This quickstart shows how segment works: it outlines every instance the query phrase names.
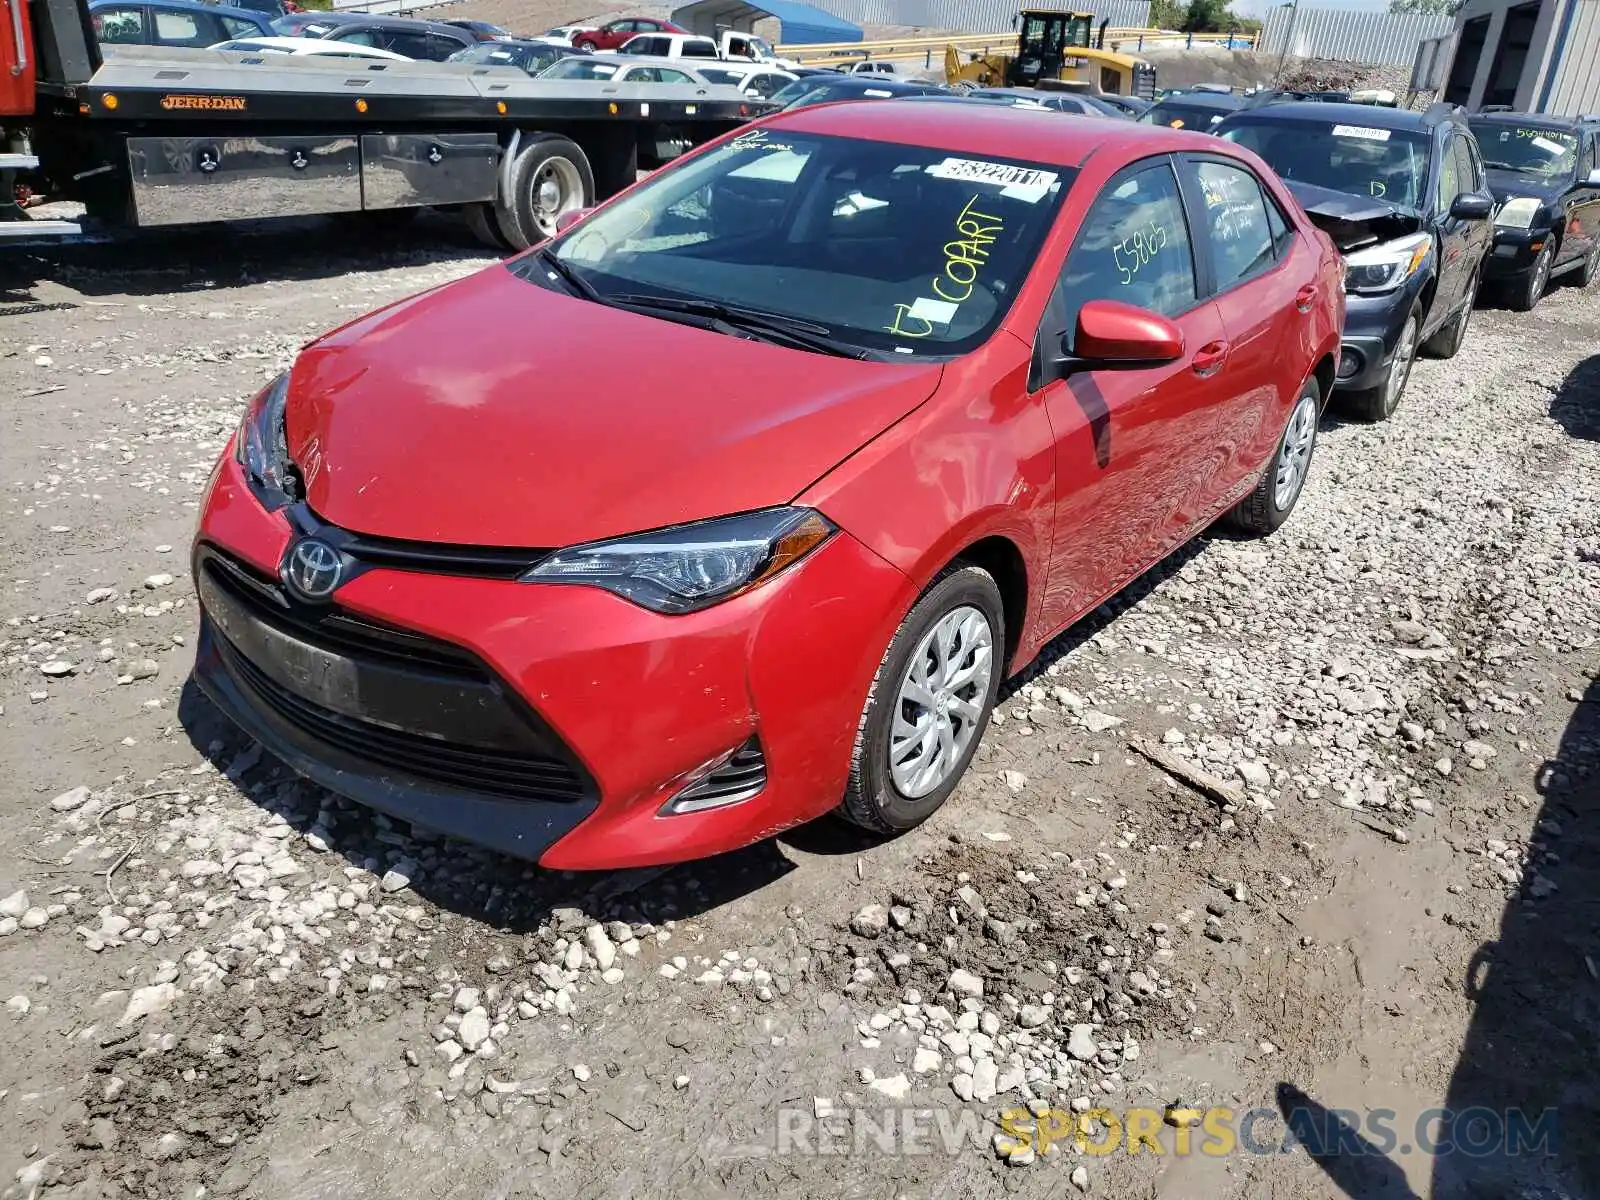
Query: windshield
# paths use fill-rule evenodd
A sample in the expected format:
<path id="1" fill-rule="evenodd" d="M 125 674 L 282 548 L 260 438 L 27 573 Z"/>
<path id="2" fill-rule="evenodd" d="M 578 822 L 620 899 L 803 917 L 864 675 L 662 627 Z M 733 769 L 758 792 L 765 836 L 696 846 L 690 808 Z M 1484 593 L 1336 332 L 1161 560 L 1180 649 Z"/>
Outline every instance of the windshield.
<path id="1" fill-rule="evenodd" d="M 509 46 L 502 43 L 484 42 L 464 49 L 452 55 L 450 61 L 489 65 L 517 67 L 529 72 L 535 72 L 565 57 L 559 47 Z"/>
<path id="2" fill-rule="evenodd" d="M 891 356 L 961 354 L 983 342 L 1003 318 L 1030 269 L 1075 171 L 1032 163 L 959 157 L 938 149 L 757 128 L 657 174 L 548 246 L 550 251 L 603 298 L 623 294 L 709 302 L 813 324 L 853 347 Z M 523 260 L 533 281 L 560 288 L 534 257 Z"/>
<path id="3" fill-rule="evenodd" d="M 1429 161 L 1428 136 L 1418 131 L 1315 122 L 1301 119 L 1278 120 L 1254 116 L 1232 123 L 1222 136 L 1259 154 L 1285 181 L 1304 183 L 1357 196 L 1380 199 L 1412 210 L 1423 206 Z"/>
<path id="4" fill-rule="evenodd" d="M 797 108 L 843 100 L 886 99 L 913 93 L 905 89 L 896 89 L 868 84 L 864 86 L 848 83 L 827 82 L 804 91 L 786 104 L 786 108 Z M 791 84 L 779 92 L 774 98 L 775 103 L 784 103 L 783 96 L 795 85 Z"/>
<path id="5" fill-rule="evenodd" d="M 1204 132 L 1230 113 L 1220 109 L 1174 100 L 1170 101 L 1164 100 L 1154 105 L 1138 118 L 1139 122 L 1194 130 Z"/>
<path id="6" fill-rule="evenodd" d="M 540 77 L 550 79 L 572 79 L 609 80 L 620 71 L 622 64 L 581 56 L 565 57 L 541 73 Z"/>
<path id="7" fill-rule="evenodd" d="M 1576 165 L 1579 139 L 1573 134 L 1557 130 L 1515 126 L 1501 121 L 1469 121 L 1486 166 L 1549 178 L 1570 176 Z"/>

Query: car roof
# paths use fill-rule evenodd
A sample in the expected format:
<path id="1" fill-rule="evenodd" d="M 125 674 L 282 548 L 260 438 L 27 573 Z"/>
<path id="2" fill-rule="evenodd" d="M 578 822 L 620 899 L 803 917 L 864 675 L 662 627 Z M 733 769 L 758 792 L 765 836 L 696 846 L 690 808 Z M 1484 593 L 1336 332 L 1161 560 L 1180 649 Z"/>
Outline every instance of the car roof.
<path id="1" fill-rule="evenodd" d="M 1431 126 L 1425 112 L 1362 104 L 1314 101 L 1275 101 L 1249 108 L 1240 118 L 1268 116 L 1277 119 L 1302 120 L 1319 124 L 1349 124 L 1370 128 L 1423 131 Z"/>
<path id="2" fill-rule="evenodd" d="M 1166 95 L 1152 107 L 1159 107 L 1168 103 L 1189 105 L 1194 107 L 1214 109 L 1220 111 L 1235 111 L 1244 106 L 1244 98 L 1233 94 L 1207 91 L 1185 91 Z"/>
<path id="3" fill-rule="evenodd" d="M 1592 118 L 1588 119 L 1547 114 L 1497 110 L 1469 114 L 1468 119 L 1471 123 L 1483 122 L 1504 124 L 1535 128 L 1542 128 L 1576 133 L 1582 126 L 1595 124 Z"/>
<path id="4" fill-rule="evenodd" d="M 360 24 L 374 27 L 437 32 L 458 39 L 464 31 L 461 27 L 436 21 L 382 15 L 342 13 L 322 13 L 319 20 L 311 23 L 322 23 L 322 19 L 334 17 L 337 24 Z"/>
<path id="5" fill-rule="evenodd" d="M 840 74 L 838 79 L 826 79 L 822 81 L 824 86 L 861 89 L 886 90 L 893 92 L 911 92 L 939 86 L 931 82 L 893 78 L 875 77 L 869 73 L 862 74 Z"/>
<path id="6" fill-rule="evenodd" d="M 266 13 L 196 0 L 94 0 L 90 5 L 91 11 L 110 6 L 125 7 L 132 5 L 146 5 L 154 8 L 181 11 L 220 13 L 232 17 L 244 17 L 259 25 L 265 24 L 270 25 L 272 18 Z"/>
<path id="7" fill-rule="evenodd" d="M 1170 150 L 1189 149 L 1217 153 L 1217 140 L 1209 135 L 1159 126 L 1139 125 L 1118 117 L 1086 116 L 1065 121 L 1056 111 L 981 104 L 878 104 L 843 103 L 814 105 L 784 112 L 765 121 L 807 132 L 882 141 L 898 141 L 979 156 L 997 156 L 1070 167 L 1079 166 L 1099 148 L 1115 154 L 1128 150 L 1141 154 L 1156 154 Z"/>
<path id="8" fill-rule="evenodd" d="M 477 42 L 476 46 L 495 48 L 527 48 L 548 51 L 560 51 L 563 47 L 558 44 L 533 38 L 505 37 L 489 41 Z M 569 49 L 569 57 L 589 57 L 591 56 L 571 54 Z M 476 48 L 468 46 L 463 49 Z"/>

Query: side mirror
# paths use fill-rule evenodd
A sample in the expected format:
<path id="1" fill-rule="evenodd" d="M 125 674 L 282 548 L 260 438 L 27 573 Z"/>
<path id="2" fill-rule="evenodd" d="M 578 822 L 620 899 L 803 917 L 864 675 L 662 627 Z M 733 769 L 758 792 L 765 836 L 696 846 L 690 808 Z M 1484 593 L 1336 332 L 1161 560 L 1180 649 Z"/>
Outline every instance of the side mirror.
<path id="1" fill-rule="evenodd" d="M 1492 197 L 1483 193 L 1462 193 L 1455 198 L 1449 210 L 1452 218 L 1464 220 L 1479 220 L 1487 218 L 1493 213 L 1495 203 Z"/>
<path id="2" fill-rule="evenodd" d="M 555 224 L 556 235 L 560 235 L 573 225 L 594 211 L 593 207 L 588 207 L 561 213 L 556 219 Z"/>
<path id="3" fill-rule="evenodd" d="M 1081 307 L 1070 345 L 1063 336 L 1059 354 L 1051 359 L 1051 368 L 1058 378 L 1083 370 L 1146 368 L 1172 362 L 1184 353 L 1184 340 L 1181 332 L 1171 320 L 1154 312 L 1119 302 L 1101 299 L 1088 301 Z"/>
<path id="4" fill-rule="evenodd" d="M 1584 186 L 1593 187 L 1600 187 L 1600 169 L 1590 171 L 1583 181 Z"/>

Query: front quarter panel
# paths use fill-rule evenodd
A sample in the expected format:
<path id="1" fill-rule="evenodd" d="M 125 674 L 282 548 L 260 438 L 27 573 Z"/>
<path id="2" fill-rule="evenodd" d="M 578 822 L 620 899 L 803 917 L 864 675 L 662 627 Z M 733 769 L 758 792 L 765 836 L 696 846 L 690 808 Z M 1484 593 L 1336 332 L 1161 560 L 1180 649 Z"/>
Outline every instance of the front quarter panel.
<path id="1" fill-rule="evenodd" d="M 1041 591 L 1038 568 L 1049 552 L 1054 498 L 1053 440 L 1046 413 L 1026 392 L 1032 349 L 1003 331 L 979 350 L 949 365 L 933 398 L 813 485 L 797 502 L 816 507 L 911 579 L 919 591 L 965 548 L 988 536 L 1006 537 L 1019 550 L 1027 572 L 1030 597 Z"/>

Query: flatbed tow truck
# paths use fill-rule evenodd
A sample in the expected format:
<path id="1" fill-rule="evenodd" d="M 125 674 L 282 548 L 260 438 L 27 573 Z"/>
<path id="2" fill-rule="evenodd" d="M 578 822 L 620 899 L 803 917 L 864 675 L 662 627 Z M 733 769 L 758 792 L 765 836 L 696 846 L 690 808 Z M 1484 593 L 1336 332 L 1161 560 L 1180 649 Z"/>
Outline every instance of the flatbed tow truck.
<path id="1" fill-rule="evenodd" d="M 555 232 L 557 218 L 605 199 L 648 171 L 770 109 L 731 87 L 543 81 L 512 68 L 129 46 L 100 47 L 93 36 L 86 0 L 0 0 L 0 241 L 78 234 L 78 222 L 34 220 L 18 200 L 28 192 L 82 203 L 96 225 L 127 228 L 322 214 L 367 214 L 371 220 L 395 220 L 426 206 L 461 210 L 480 239 L 502 248 L 524 248 Z"/>

